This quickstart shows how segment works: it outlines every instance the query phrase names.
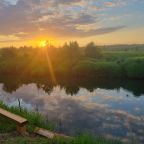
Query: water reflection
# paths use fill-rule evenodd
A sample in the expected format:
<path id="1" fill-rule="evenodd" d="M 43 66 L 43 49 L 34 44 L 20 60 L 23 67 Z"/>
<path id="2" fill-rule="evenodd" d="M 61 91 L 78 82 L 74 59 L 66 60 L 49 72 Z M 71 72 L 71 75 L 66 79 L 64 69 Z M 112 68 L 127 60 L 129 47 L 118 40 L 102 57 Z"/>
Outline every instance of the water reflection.
<path id="1" fill-rule="evenodd" d="M 74 95 L 78 93 L 80 87 L 81 88 L 86 88 L 89 92 L 93 92 L 96 88 L 108 89 L 111 90 L 115 89 L 115 90 L 119 91 L 120 88 L 122 88 L 129 91 L 133 93 L 134 96 L 138 97 L 144 94 L 144 88 L 143 81 L 141 80 L 112 80 L 107 79 L 99 80 L 91 79 L 87 80 L 83 79 L 84 80 L 70 79 L 59 79 L 57 85 L 58 85 L 62 88 L 66 88 L 65 89 L 68 95 L 69 94 Z M 19 77 L 13 77 L 9 76 L 11 77 L 0 77 L 0 83 L 4 84 L 3 85 L 3 90 L 9 93 L 11 93 L 15 91 L 24 84 L 29 84 L 34 83 L 36 84 L 38 89 L 42 88 L 44 91 L 50 94 L 53 90 L 53 87 L 56 86 L 51 81 L 44 79 L 35 79 L 29 78 L 19 79 Z M 128 94 L 127 96 L 129 96 Z"/>
<path id="2" fill-rule="evenodd" d="M 67 134 L 76 134 L 80 132 L 89 132 L 93 133 L 97 135 L 109 137 L 115 137 L 123 139 L 123 141 L 130 143 L 135 143 L 144 144 L 144 122 L 143 124 L 144 116 L 144 104 L 144 87 L 141 81 L 104 81 L 106 80 L 100 81 L 82 81 L 70 80 L 60 81 L 56 86 L 45 80 L 21 80 L 11 79 L 5 80 L 1 79 L 0 92 L 0 99 L 6 102 L 11 105 L 18 105 L 17 99 L 21 99 L 21 105 L 26 108 L 38 111 L 50 119 L 55 121 L 58 125 L 56 130 L 63 132 Z"/>

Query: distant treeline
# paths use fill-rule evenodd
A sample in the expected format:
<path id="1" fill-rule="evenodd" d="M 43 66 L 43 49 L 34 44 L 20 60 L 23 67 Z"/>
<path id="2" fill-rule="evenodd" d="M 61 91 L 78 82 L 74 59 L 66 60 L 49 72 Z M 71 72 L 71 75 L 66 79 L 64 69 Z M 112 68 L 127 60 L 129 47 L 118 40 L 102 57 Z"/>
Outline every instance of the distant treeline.
<path id="1" fill-rule="evenodd" d="M 100 46 L 102 50 L 118 51 L 144 51 L 144 44 L 140 44 L 126 45 L 122 44 L 124 45 L 110 45 Z"/>
<path id="2" fill-rule="evenodd" d="M 18 48 L 11 47 L 0 49 L 0 75 L 15 75 L 22 78 L 27 77 L 44 77 L 51 80 L 55 82 L 58 77 L 64 77 L 68 78 L 68 77 L 72 78 L 74 77 L 79 79 L 94 78 L 127 78 L 144 79 L 144 51 L 135 51 L 134 46 L 127 45 L 129 50 L 122 49 L 118 52 L 116 48 L 108 46 L 103 47 L 101 46 L 97 46 L 92 42 L 86 45 L 85 47 L 81 48 L 77 42 L 70 42 L 65 44 L 59 48 L 53 47 L 55 46 L 48 45 L 44 48 L 38 48 L 26 47 L 26 46 Z"/>

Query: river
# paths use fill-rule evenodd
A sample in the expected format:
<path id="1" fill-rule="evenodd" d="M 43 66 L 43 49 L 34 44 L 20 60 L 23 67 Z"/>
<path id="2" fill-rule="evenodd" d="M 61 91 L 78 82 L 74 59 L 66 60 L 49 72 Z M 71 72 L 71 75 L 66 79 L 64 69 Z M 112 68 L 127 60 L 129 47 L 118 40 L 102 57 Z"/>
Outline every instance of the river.
<path id="1" fill-rule="evenodd" d="M 19 98 L 21 107 L 24 107 L 30 110 L 38 111 L 49 119 L 54 121 L 57 125 L 57 131 L 70 135 L 73 135 L 81 133 L 92 133 L 98 136 L 104 136 L 110 138 L 117 138 L 122 140 L 127 143 L 144 143 L 144 85 L 143 81 L 129 80 L 111 80 L 77 81 L 73 80 L 61 82 L 55 85 L 50 84 L 48 80 L 34 81 L 17 81 L 13 79 L 1 79 L 0 84 L 0 99 L 6 103 L 11 106 L 19 106 L 18 100 Z"/>

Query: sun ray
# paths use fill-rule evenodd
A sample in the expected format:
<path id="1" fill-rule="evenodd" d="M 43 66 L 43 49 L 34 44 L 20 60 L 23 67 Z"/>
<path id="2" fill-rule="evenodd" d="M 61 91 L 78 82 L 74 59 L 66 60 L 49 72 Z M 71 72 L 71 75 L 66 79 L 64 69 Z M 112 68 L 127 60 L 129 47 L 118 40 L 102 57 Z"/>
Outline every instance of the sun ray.
<path id="1" fill-rule="evenodd" d="M 47 51 L 47 48 L 46 50 L 46 57 L 48 65 L 48 67 L 50 72 L 51 78 L 53 83 L 56 84 L 57 83 L 55 75 L 53 68 L 52 63 L 50 59 L 49 55 Z"/>

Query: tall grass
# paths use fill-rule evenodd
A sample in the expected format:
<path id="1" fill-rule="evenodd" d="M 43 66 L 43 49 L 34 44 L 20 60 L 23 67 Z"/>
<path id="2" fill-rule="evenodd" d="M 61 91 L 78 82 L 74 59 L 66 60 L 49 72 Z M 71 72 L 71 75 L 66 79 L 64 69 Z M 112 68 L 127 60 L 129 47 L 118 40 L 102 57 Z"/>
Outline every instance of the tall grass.
<path id="1" fill-rule="evenodd" d="M 50 130 L 54 130 L 54 123 L 47 120 L 40 114 L 38 113 L 29 111 L 25 109 L 20 109 L 17 107 L 9 107 L 2 102 L 0 102 L 0 108 L 2 108 L 11 112 L 15 114 L 17 114 L 27 119 L 29 123 L 28 126 L 28 131 L 30 132 L 34 132 L 32 131 L 36 128 L 34 127 L 39 127 L 44 128 Z M 12 131 L 15 127 L 15 125 L 11 122 L 6 119 L 5 119 L 1 117 L 5 123 L 5 120 L 9 122 L 5 124 L 9 124 L 10 122 L 10 127 L 6 127 L 9 129 L 6 129 L 2 127 L 0 129 L 1 130 L 4 132 L 6 130 Z"/>
<path id="2" fill-rule="evenodd" d="M 15 138 L 13 138 L 7 137 L 4 143 L 2 144 L 16 144 L 14 143 L 23 144 L 121 144 L 121 142 L 116 140 L 107 140 L 103 138 L 98 138 L 88 135 L 81 135 L 72 139 L 56 137 L 53 139 L 47 139 L 40 137 L 30 138 L 32 137 L 19 137 L 19 136 Z"/>

